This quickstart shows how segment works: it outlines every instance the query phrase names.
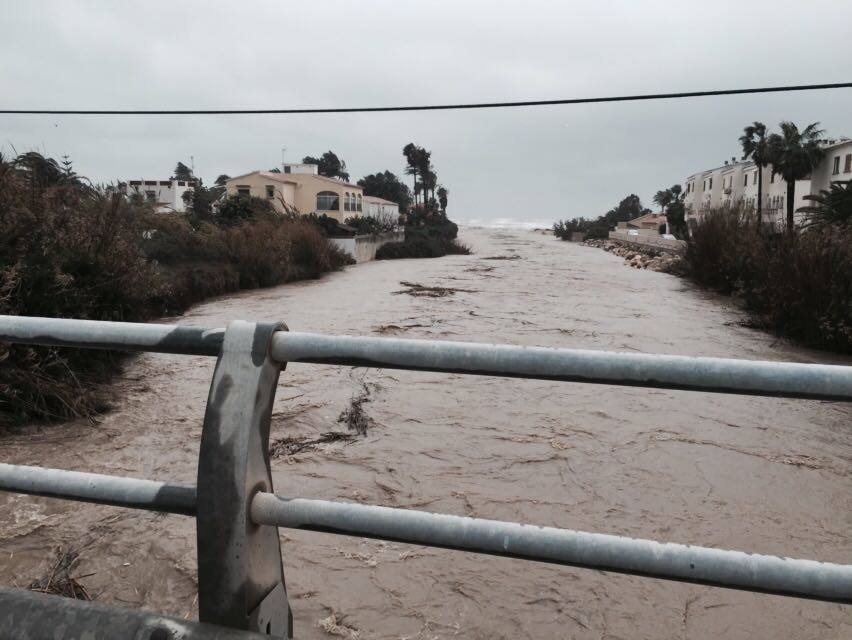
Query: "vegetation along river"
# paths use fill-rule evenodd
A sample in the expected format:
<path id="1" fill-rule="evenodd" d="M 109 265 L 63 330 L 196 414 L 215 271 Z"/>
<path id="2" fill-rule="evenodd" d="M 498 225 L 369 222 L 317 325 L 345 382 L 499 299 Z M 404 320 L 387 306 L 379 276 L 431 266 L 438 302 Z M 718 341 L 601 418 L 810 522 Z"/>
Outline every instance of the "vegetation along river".
<path id="1" fill-rule="evenodd" d="M 852 424 L 850 408 L 840 403 L 735 396 L 441 374 L 291 364 L 282 374 L 271 427 L 278 455 L 271 461 L 276 490 L 284 495 L 355 501 L 847 563 L 852 559 Z M 366 263 L 316 281 L 230 295 L 196 307 L 175 322 L 221 327 L 233 318 L 284 320 L 292 330 L 807 362 L 850 362 L 795 347 L 742 325 L 739 310 L 671 275 L 627 268 L 614 255 L 532 232 L 469 228 L 461 233 L 476 255 Z M 297 637 L 424 638 L 852 638 L 852 618 L 843 606 L 359 539 L 282 529 L 280 536 Z M 5 494 L 0 496 L 0 575 L 5 584 L 25 586 L 48 571 L 56 545 L 80 550 L 80 582 L 101 601 L 189 616 L 197 615 L 194 520 L 188 518 Z M 214 359 L 150 354 L 134 358 L 118 381 L 115 409 L 96 420 L 23 430 L 0 440 L 3 461 L 190 483 L 195 480 L 200 430 Z M 350 433 L 338 418 L 354 399 L 361 401 L 367 432 L 355 439 L 308 443 L 329 432 Z M 414 285 L 462 290 L 425 292 Z"/>

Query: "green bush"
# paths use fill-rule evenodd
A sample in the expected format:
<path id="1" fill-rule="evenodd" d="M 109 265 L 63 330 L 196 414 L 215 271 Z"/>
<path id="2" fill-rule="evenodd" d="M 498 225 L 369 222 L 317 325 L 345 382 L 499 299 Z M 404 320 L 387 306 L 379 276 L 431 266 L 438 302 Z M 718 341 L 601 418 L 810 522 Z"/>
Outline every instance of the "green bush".
<path id="1" fill-rule="evenodd" d="M 420 225 L 408 225 L 405 229 L 405 241 L 389 243 L 379 248 L 376 254 L 376 259 L 427 258 L 440 257 L 451 254 L 457 254 L 466 255 L 470 254 L 470 248 L 457 241 L 458 228 L 456 224 L 444 218 L 434 219 L 429 223 L 422 220 Z"/>
<path id="2" fill-rule="evenodd" d="M 399 225 L 397 216 L 382 215 L 378 217 L 370 216 L 358 216 L 347 218 L 345 224 L 356 229 L 357 234 L 377 234 L 396 230 Z"/>

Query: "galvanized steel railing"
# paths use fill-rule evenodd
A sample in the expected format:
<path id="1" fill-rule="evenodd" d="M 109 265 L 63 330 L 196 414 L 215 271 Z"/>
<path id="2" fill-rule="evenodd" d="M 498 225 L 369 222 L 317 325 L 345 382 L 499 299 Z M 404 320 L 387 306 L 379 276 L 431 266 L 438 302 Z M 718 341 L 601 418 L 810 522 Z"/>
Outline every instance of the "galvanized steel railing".
<path id="1" fill-rule="evenodd" d="M 218 356 L 203 426 L 197 487 L 70 471 L 0 464 L 0 490 L 193 516 L 197 519 L 200 621 L 228 628 L 292 637 L 292 618 L 286 593 L 277 526 L 395 541 L 708 585 L 852 604 L 852 566 L 730 551 L 386 507 L 277 496 L 273 492 L 268 455 L 269 417 L 280 370 L 289 362 L 404 369 L 771 396 L 852 401 L 852 367 L 618 353 L 432 341 L 330 336 L 290 332 L 283 325 L 236 322 L 223 329 L 0 316 L 0 340 L 8 342 Z M 158 638 L 176 622 L 165 616 L 121 614 L 139 638 Z M 42 596 L 0 590 L 0 630 L 9 629 L 6 602 L 28 601 L 33 611 L 46 607 Z M 98 632 L 100 615 L 84 615 L 88 630 Z M 45 622 L 32 615 L 28 633 Z M 187 638 L 191 636 L 194 623 L 184 622 Z"/>

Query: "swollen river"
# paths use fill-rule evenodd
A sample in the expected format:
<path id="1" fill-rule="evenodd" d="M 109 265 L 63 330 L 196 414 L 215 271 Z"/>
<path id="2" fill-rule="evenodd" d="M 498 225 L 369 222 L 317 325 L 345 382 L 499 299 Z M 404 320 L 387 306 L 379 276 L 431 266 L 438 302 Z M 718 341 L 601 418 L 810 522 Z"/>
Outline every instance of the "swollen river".
<path id="1" fill-rule="evenodd" d="M 292 438 L 272 462 L 275 490 L 282 495 L 353 501 L 845 563 L 852 562 L 852 410 L 842 403 L 735 396 L 593 385 L 291 364 L 282 374 L 272 422 L 272 440 Z M 292 330 L 787 361 L 851 363 L 803 349 L 741 325 L 744 315 L 725 300 L 699 291 L 674 276 L 629 268 L 609 253 L 526 231 L 467 229 L 461 234 L 476 255 L 366 263 L 316 281 L 242 293 L 200 305 L 174 322 L 223 327 L 230 319 L 284 320 Z M 297 638 L 539 638 L 852 638 L 850 607 L 330 535 L 282 530 L 280 537 Z M 24 587 L 47 572 L 57 546 L 80 551 L 79 580 L 99 601 L 187 616 L 197 616 L 194 519 L 17 495 L 0 495 L 0 583 Z M 117 383 L 115 409 L 98 419 L 36 429 L 0 439 L 3 461 L 194 484 L 201 425 L 214 359 L 150 354 L 135 358 Z M 368 421 L 366 436 L 307 445 L 327 432 L 347 432 L 338 416 L 359 396 Z M 449 289 L 427 295 L 414 284 Z"/>

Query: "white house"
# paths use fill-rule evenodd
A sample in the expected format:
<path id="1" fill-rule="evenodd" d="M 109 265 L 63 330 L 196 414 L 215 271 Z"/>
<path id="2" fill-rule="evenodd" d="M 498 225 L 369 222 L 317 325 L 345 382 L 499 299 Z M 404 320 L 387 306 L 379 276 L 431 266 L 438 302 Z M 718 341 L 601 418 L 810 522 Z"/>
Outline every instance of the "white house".
<path id="1" fill-rule="evenodd" d="M 399 206 L 397 203 L 373 196 L 365 196 L 363 198 L 363 206 L 364 208 L 363 215 L 378 218 L 385 218 L 392 217 L 395 221 L 399 215 Z"/>
<path id="2" fill-rule="evenodd" d="M 120 190 L 127 196 L 137 193 L 148 202 L 154 205 L 157 213 L 185 212 L 186 208 L 184 193 L 194 190 L 197 183 L 196 180 L 184 180 L 170 179 L 168 180 L 129 180 L 120 184 Z"/>

